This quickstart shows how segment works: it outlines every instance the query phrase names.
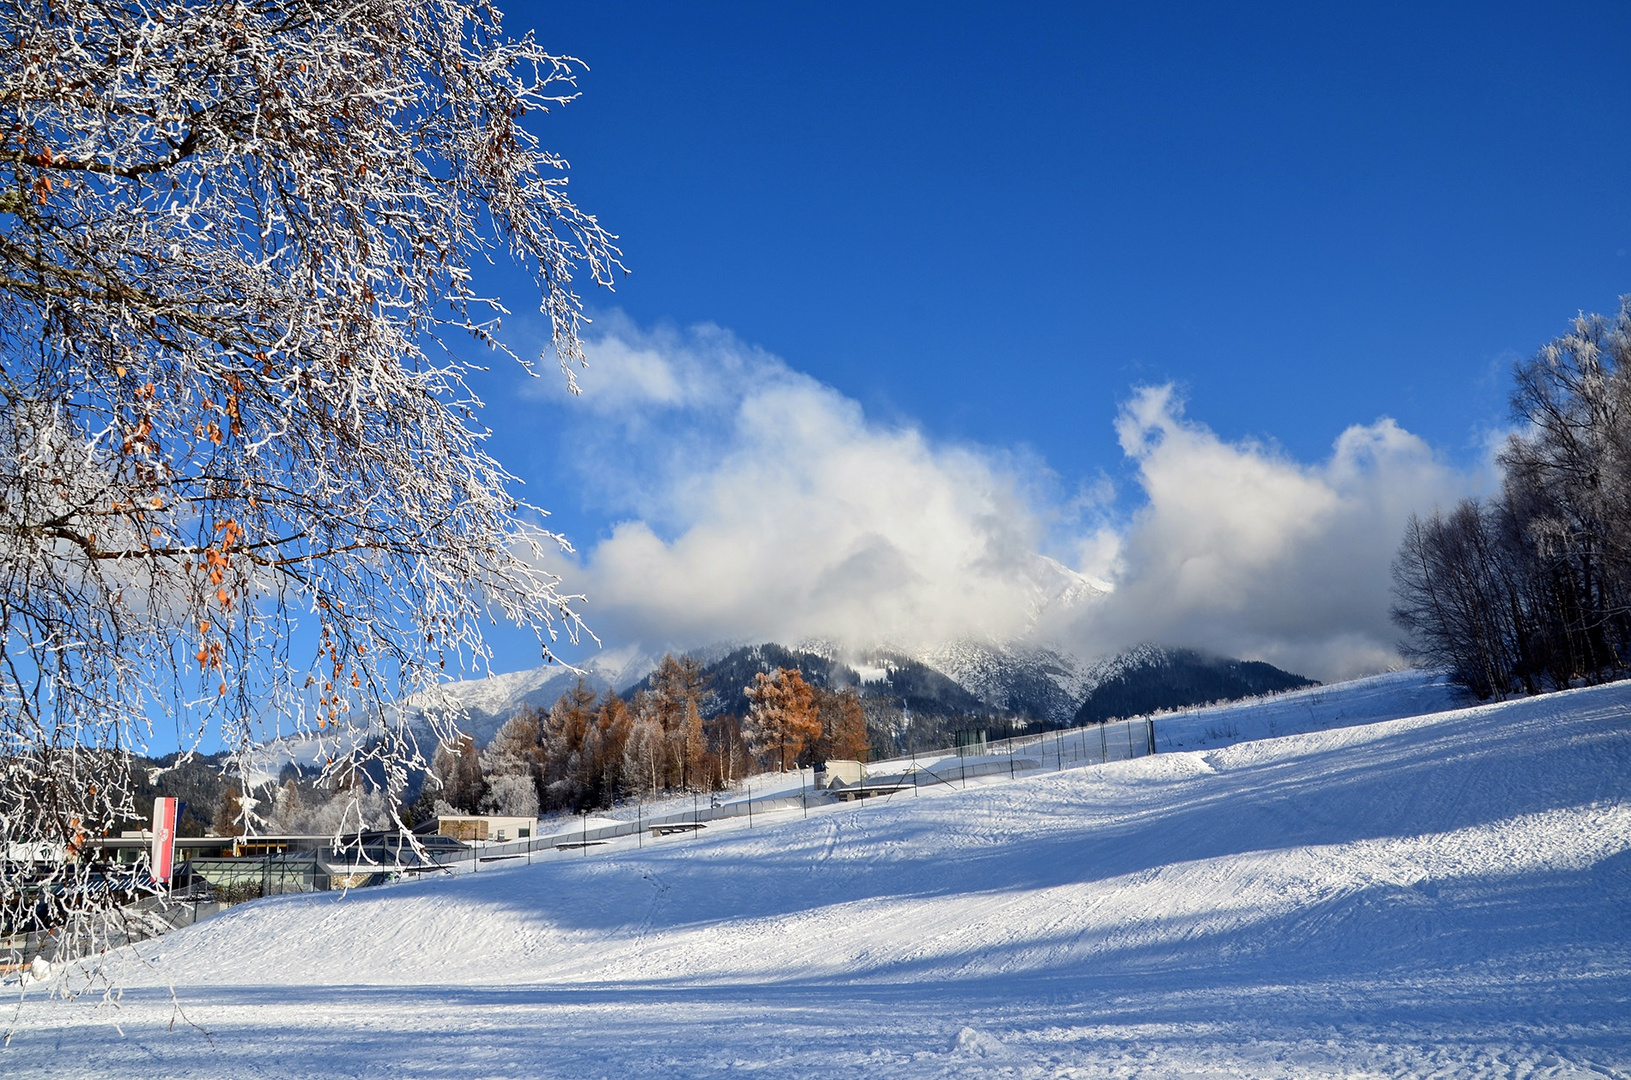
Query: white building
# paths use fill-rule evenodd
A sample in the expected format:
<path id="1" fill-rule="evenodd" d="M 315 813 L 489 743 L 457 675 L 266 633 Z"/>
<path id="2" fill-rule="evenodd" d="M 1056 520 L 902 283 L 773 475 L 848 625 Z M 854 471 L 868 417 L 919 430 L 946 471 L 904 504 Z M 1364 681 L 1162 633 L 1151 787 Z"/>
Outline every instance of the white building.
<path id="1" fill-rule="evenodd" d="M 436 834 L 450 837 L 467 842 L 480 842 L 501 843 L 530 839 L 536 834 L 537 819 L 530 817 L 518 817 L 487 815 L 439 815 L 436 820 Z"/>

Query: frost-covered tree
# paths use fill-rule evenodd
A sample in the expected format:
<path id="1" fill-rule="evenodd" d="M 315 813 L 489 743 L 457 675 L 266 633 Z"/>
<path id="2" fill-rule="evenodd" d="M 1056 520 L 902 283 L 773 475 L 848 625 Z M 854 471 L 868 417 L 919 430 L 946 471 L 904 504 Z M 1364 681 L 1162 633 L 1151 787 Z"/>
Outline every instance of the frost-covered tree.
<path id="1" fill-rule="evenodd" d="M 289 833 L 297 831 L 307 808 L 306 799 L 302 797 L 298 782 L 293 778 L 289 778 L 280 786 L 274 797 L 272 818 L 275 830 L 282 833 Z"/>
<path id="2" fill-rule="evenodd" d="M 1506 473 L 1505 500 L 1530 541 L 1535 560 L 1553 586 L 1550 637 L 1555 666 L 1585 678 L 1631 666 L 1631 296 L 1625 296 L 1615 317 L 1577 316 L 1569 331 L 1517 366 L 1512 410 L 1525 427 L 1510 438 L 1499 459 Z"/>
<path id="3" fill-rule="evenodd" d="M 480 755 L 482 772 L 491 784 L 499 777 L 523 776 L 535 784 L 542 777 L 543 727 L 538 712 L 530 707 L 524 707 L 501 726 Z"/>
<path id="4" fill-rule="evenodd" d="M 487 788 L 478 752 L 471 736 L 462 734 L 451 741 L 445 741 L 439 745 L 432 758 L 427 783 L 434 786 L 435 807 L 446 805 L 447 810 L 439 812 L 476 813 Z"/>
<path id="5" fill-rule="evenodd" d="M 625 741 L 621 773 L 625 790 L 654 796 L 666 787 L 670 764 L 668 741 L 650 701 L 649 693 L 641 692 L 636 694 L 629 708 L 630 717 L 627 737 Z"/>
<path id="6" fill-rule="evenodd" d="M 1579 316 L 1568 332 L 1517 366 L 1513 410 L 1521 425 L 1498 457 L 1505 477 L 1501 495 L 1487 504 L 1465 501 L 1452 512 L 1410 521 L 1394 565 L 1394 619 L 1409 635 L 1403 646 L 1407 656 L 1448 669 L 1459 682 L 1481 698 L 1620 676 L 1631 666 L 1631 297 L 1626 297 L 1615 317 Z"/>
<path id="7" fill-rule="evenodd" d="M 539 809 L 538 783 L 540 771 L 541 729 L 537 713 L 526 707 L 503 724 L 480 755 L 481 765 L 487 789 L 479 804 L 483 812 L 512 816 L 536 816 Z"/>
<path id="8" fill-rule="evenodd" d="M 278 789 L 271 801 L 269 825 L 277 833 L 336 837 L 363 828 L 387 828 L 392 821 L 393 813 L 384 792 L 354 783 L 343 784 L 335 791 L 317 786 L 302 787 L 302 783 L 291 778 Z"/>
<path id="9" fill-rule="evenodd" d="M 488 0 L 245 0 L 3 0 L 0 4 L 0 768 L 0 844 L 110 830 L 132 811 L 120 750 L 142 747 L 155 716 L 179 726 L 183 745 L 220 737 L 243 756 L 274 723 L 319 738 L 334 769 L 367 752 L 394 783 L 417 752 L 384 711 L 389 702 L 486 660 L 481 627 L 496 616 L 535 630 L 546 657 L 558 634 L 579 632 L 571 597 L 539 559 L 560 542 L 510 493 L 511 477 L 485 450 L 463 349 L 494 350 L 499 301 L 480 294 L 472 268 L 505 254 L 532 275 L 566 381 L 581 358 L 578 278 L 609 286 L 621 266 L 613 238 L 566 195 L 565 162 L 540 145 L 533 121 L 573 97 L 578 63 L 506 32 Z M 0 868 L 0 902 L 22 903 L 16 876 Z"/>
<path id="10" fill-rule="evenodd" d="M 539 801 L 537 787 L 531 774 L 504 774 L 491 779 L 481 803 L 481 812 L 500 816 L 537 817 L 539 810 Z"/>

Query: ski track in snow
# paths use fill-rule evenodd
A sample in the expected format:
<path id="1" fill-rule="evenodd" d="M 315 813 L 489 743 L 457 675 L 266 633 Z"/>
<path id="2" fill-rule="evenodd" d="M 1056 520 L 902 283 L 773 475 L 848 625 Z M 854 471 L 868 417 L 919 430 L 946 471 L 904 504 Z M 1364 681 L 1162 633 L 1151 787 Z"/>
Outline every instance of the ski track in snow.
<path id="1" fill-rule="evenodd" d="M 116 996 L 24 999 L 0 1062 L 4 1077 L 691 1077 L 731 1073 L 887 1077 L 1631 1077 L 1631 683 L 1514 702 L 1241 742 L 1238 736 L 1318 712 L 1291 695 L 1239 710 L 1232 723 L 1179 717 L 1158 738 L 1201 747 L 1124 762 L 795 815 L 592 857 L 356 892 L 276 898 L 249 904 L 109 959 Z M 1421 679 L 1386 678 L 1319 690 L 1326 713 L 1350 692 L 1349 720 L 1425 693 Z"/>

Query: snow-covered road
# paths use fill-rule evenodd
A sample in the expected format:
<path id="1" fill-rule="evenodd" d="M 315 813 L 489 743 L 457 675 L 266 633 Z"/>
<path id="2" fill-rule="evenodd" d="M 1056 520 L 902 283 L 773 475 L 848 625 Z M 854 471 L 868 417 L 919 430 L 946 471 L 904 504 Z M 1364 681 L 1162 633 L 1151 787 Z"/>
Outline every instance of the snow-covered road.
<path id="1" fill-rule="evenodd" d="M 259 901 L 142 947 L 113 966 L 119 1001 L 27 999 L 16 1012 L 0 1075 L 70 1077 L 553 1077 L 708 1076 L 738 1071 L 770 1076 L 1631 1076 L 1631 683 L 1436 715 L 1247 742 L 853 807 L 595 857 L 374 890 Z"/>

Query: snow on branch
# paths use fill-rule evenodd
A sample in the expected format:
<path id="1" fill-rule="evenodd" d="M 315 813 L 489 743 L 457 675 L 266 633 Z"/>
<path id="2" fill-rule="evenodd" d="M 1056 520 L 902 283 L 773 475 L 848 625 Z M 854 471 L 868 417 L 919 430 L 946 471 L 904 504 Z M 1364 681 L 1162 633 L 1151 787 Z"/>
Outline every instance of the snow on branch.
<path id="1" fill-rule="evenodd" d="M 499 11 L 481 0 L 354 0 L 350 3 L 8 0 L 0 5 L 0 421 L 0 842 L 59 841 L 132 824 L 127 754 L 144 746 L 156 717 L 173 718 L 184 747 L 218 737 L 245 757 L 267 729 L 313 737 L 332 770 L 372 756 L 385 783 L 398 782 L 418 751 L 388 720 L 388 703 L 486 659 L 481 627 L 496 617 L 536 629 L 542 647 L 582 632 L 572 596 L 543 565 L 565 543 L 509 492 L 514 480 L 486 451 L 459 347 L 493 350 L 500 301 L 476 294 L 472 266 L 503 251 L 533 276 L 567 383 L 582 358 L 580 280 L 609 288 L 622 268 L 614 237 L 567 196 L 565 162 L 541 146 L 532 121 L 573 99 L 582 63 L 503 32 Z M 0 900 L 21 904 L 18 877 L 0 869 Z"/>

